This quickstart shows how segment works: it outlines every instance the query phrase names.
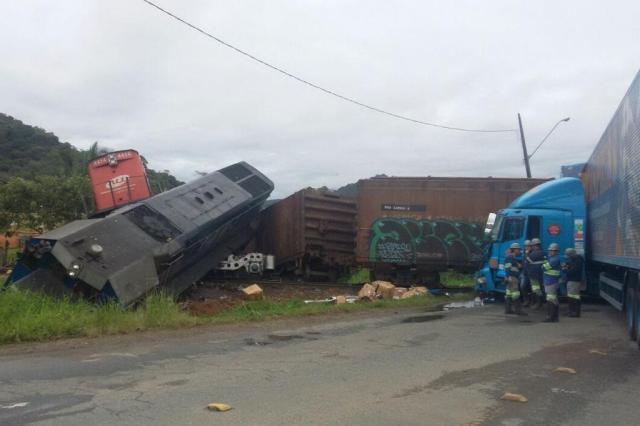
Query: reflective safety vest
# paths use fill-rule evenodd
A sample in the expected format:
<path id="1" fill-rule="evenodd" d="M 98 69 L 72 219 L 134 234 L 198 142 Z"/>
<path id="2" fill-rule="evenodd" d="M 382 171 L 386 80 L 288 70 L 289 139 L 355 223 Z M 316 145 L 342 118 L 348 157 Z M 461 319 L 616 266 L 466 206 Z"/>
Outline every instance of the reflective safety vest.
<path id="1" fill-rule="evenodd" d="M 556 255 L 550 257 L 544 262 L 542 266 L 544 278 L 544 285 L 550 285 L 558 283 L 561 273 L 561 263 L 560 256 Z"/>
<path id="2" fill-rule="evenodd" d="M 510 256 L 512 255 L 506 257 L 504 265 L 505 271 L 507 276 L 515 277 L 518 278 L 520 274 L 522 265 L 520 260 L 514 256 Z"/>

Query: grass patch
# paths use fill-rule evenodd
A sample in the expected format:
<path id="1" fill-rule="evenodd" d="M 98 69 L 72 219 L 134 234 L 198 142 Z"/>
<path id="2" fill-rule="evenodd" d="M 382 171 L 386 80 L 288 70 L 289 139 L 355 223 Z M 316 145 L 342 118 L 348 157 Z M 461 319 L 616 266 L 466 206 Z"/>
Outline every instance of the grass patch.
<path id="1" fill-rule="evenodd" d="M 441 272 L 441 283 L 446 287 L 474 287 L 475 283 L 474 274 L 472 273 L 463 273 L 454 271 Z"/>
<path id="2" fill-rule="evenodd" d="M 0 343 L 49 340 L 62 337 L 85 336 L 96 336 L 110 334 L 128 333 L 134 331 L 165 328 L 174 328 L 196 325 L 199 320 L 180 309 L 170 296 L 160 293 L 149 295 L 139 308 L 126 310 L 115 303 L 106 303 L 98 306 L 82 300 L 72 300 L 68 298 L 57 299 L 40 293 L 34 293 L 12 289 L 0 292 Z"/>
<path id="3" fill-rule="evenodd" d="M 211 316 L 194 316 L 182 310 L 172 297 L 162 293 L 151 294 L 136 309 L 124 309 L 116 303 L 108 303 L 96 305 L 83 300 L 72 300 L 68 298 L 54 298 L 41 293 L 33 293 L 12 288 L 5 291 L 0 291 L 0 343 L 10 343 L 51 340 L 66 337 L 92 337 L 104 335 L 123 334 L 146 330 L 183 328 L 204 324 L 216 324 L 324 314 L 335 312 L 354 312 L 372 309 L 429 307 L 448 302 L 450 298 L 429 296 L 398 300 L 381 300 L 365 303 L 335 305 L 325 304 L 306 304 L 301 300 L 293 300 L 282 302 L 262 301 L 246 302 Z"/>
<path id="4" fill-rule="evenodd" d="M 356 268 L 352 268 L 348 274 L 341 276 L 338 280 L 339 283 L 350 284 L 355 284 L 353 285 L 362 284 L 370 281 L 370 269 L 362 267 L 358 267 Z"/>

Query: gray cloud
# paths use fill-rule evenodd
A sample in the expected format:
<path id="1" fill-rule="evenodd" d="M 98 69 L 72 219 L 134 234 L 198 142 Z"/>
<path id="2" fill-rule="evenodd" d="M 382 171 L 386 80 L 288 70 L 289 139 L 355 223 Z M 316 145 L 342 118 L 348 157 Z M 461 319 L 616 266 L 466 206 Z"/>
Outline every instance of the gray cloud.
<path id="1" fill-rule="evenodd" d="M 241 159 L 252 162 L 275 180 L 279 197 L 306 186 L 337 186 L 379 173 L 402 175 L 524 176 L 520 147 L 516 134 L 473 134 L 452 132 L 399 121 L 345 103 L 279 75 L 179 25 L 139 1 L 26 0 L 4 4 L 0 22 L 2 65 L 0 69 L 0 111 L 45 128 L 81 148 L 96 140 L 112 148 L 136 147 L 158 169 L 169 169 L 185 181 L 195 177 L 194 170 L 212 170 Z M 586 160 L 639 67 L 640 5 L 637 1 L 599 2 L 595 1 L 531 2 L 495 1 L 418 2 L 336 1 L 225 2 L 157 0 L 163 6 L 239 46 L 312 81 L 371 104 L 428 121 L 466 127 L 515 128 L 517 111 L 523 114 L 526 136 L 531 150 L 557 120 L 571 115 L 532 160 L 535 176 L 557 176 L 560 165 Z"/>

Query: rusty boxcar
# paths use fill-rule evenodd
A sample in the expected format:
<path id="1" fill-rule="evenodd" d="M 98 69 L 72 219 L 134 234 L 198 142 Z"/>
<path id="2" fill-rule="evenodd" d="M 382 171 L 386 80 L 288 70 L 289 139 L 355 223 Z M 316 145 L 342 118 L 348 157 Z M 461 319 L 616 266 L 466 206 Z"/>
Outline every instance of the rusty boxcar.
<path id="1" fill-rule="evenodd" d="M 258 232 L 256 245 L 259 251 L 275 255 L 277 271 L 285 275 L 293 275 L 310 280 L 333 279 L 354 263 L 356 211 L 356 199 L 341 196 L 325 191 L 309 188 L 299 191 L 262 211 L 260 228 Z"/>
<path id="2" fill-rule="evenodd" d="M 430 282 L 439 282 L 439 272 L 451 268 L 463 271 L 472 271 L 481 262 L 485 222 L 488 215 L 547 179 L 437 177 L 379 177 L 358 181 L 358 205 L 356 251 L 356 261 L 371 268 L 378 278 L 386 278 L 398 280 L 406 279 Z"/>

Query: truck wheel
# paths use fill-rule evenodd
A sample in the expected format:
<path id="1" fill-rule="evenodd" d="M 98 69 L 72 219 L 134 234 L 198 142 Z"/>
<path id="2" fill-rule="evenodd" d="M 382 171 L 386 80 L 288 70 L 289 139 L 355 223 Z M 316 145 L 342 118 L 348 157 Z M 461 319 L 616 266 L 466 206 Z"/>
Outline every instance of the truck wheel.
<path id="1" fill-rule="evenodd" d="M 637 323 L 638 313 L 636 299 L 637 301 L 636 293 L 636 289 L 630 286 L 628 281 L 626 288 L 625 303 L 625 309 L 627 328 L 629 334 L 629 338 L 633 341 L 637 340 Z"/>

